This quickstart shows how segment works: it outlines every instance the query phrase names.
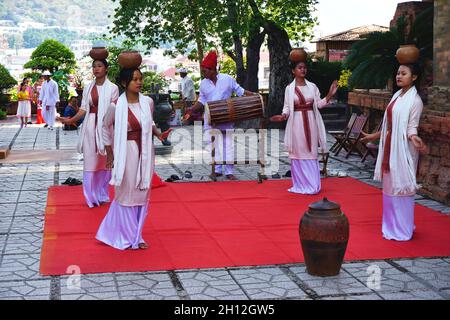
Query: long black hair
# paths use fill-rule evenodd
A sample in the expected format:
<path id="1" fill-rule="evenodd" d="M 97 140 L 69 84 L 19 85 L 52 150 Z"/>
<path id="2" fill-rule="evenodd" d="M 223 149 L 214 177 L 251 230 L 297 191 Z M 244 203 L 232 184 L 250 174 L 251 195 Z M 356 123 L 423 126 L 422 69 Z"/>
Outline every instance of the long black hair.
<path id="1" fill-rule="evenodd" d="M 123 90 L 121 91 L 125 91 L 128 86 L 133 79 L 134 72 L 137 71 L 142 74 L 141 70 L 137 67 L 135 68 L 123 68 L 121 69 L 116 81 L 117 85 Z"/>
<path id="2" fill-rule="evenodd" d="M 22 89 L 25 84 L 25 82 L 29 79 L 27 78 L 23 78 L 23 79 L 19 87 L 19 91 L 22 91 Z"/>

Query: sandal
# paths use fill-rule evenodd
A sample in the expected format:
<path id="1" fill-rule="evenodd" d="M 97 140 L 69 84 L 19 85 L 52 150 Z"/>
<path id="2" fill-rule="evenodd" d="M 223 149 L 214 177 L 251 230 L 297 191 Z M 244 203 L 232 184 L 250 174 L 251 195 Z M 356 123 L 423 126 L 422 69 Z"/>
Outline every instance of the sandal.
<path id="1" fill-rule="evenodd" d="M 174 174 L 172 175 L 164 181 L 168 182 L 172 182 L 180 180 L 179 176 L 178 176 Z"/>
<path id="2" fill-rule="evenodd" d="M 69 186 L 74 186 L 81 185 L 82 183 L 80 180 L 73 178 L 69 184 Z"/>
<path id="3" fill-rule="evenodd" d="M 70 185 L 71 181 L 72 183 L 73 178 L 69 177 L 61 184 L 68 185 Z"/>
<path id="4" fill-rule="evenodd" d="M 286 174 L 282 176 L 284 177 L 291 177 L 291 170 L 289 170 L 285 173 Z"/>
<path id="5" fill-rule="evenodd" d="M 148 249 L 149 247 L 147 243 L 143 242 L 144 243 L 139 243 L 138 247 L 140 248 L 138 249 Z"/>

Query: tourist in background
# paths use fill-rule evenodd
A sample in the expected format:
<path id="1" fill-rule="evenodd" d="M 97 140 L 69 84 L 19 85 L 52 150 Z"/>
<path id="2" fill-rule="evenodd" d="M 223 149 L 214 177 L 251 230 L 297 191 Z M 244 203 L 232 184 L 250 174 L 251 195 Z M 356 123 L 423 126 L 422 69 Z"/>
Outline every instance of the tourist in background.
<path id="1" fill-rule="evenodd" d="M 43 107 L 43 117 L 46 124 L 44 127 L 48 127 L 48 129 L 53 130 L 56 118 L 56 108 L 59 101 L 59 90 L 58 85 L 51 77 L 52 74 L 48 71 L 46 71 L 42 74 L 44 77 L 44 81 L 43 85 L 41 89 L 39 100 Z"/>
<path id="2" fill-rule="evenodd" d="M 24 78 L 22 82 L 19 86 L 18 93 L 18 101 L 17 116 L 21 122 L 21 128 L 26 127 L 28 123 L 28 119 L 31 119 L 31 103 L 33 95 L 32 92 L 32 88 L 28 84 L 30 79 Z"/>

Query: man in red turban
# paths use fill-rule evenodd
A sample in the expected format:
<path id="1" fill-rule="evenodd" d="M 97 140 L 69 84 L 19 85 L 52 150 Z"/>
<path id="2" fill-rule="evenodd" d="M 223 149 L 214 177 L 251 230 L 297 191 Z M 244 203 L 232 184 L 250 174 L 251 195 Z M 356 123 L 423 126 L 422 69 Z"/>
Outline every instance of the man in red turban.
<path id="1" fill-rule="evenodd" d="M 216 51 L 210 51 L 206 56 L 201 63 L 201 68 L 217 69 L 217 55 Z"/>
<path id="2" fill-rule="evenodd" d="M 200 91 L 198 100 L 187 114 L 198 111 L 204 112 L 204 105 L 211 101 L 223 100 L 228 99 L 234 94 L 238 96 L 247 95 L 255 95 L 255 93 L 245 90 L 240 86 L 234 78 L 226 74 L 218 73 L 217 68 L 217 55 L 216 51 L 210 51 L 201 62 L 201 73 L 204 78 L 200 84 Z M 211 129 L 220 130 L 224 135 L 223 139 L 215 139 L 223 142 L 223 146 L 216 147 L 216 156 L 222 155 L 222 161 L 234 161 L 232 140 L 230 134 L 225 134 L 226 131 L 234 128 L 234 123 L 229 123 L 219 124 L 211 128 L 204 114 L 204 129 L 208 134 Z M 225 173 L 226 178 L 230 180 L 238 180 L 233 174 L 234 165 L 229 164 L 224 165 L 215 165 L 215 171 L 210 177 L 214 180 Z M 222 171 L 225 166 L 225 172 Z"/>

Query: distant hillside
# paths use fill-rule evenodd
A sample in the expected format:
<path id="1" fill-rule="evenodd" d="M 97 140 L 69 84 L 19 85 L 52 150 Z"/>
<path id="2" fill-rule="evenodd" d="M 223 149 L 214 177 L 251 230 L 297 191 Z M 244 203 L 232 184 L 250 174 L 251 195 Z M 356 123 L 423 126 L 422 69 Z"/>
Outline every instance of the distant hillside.
<path id="1" fill-rule="evenodd" d="M 94 26 L 108 25 L 113 20 L 107 16 L 112 15 L 117 4 L 109 0 L 76 0 L 78 1 L 68 0 L 1 0 L 0 11 L 0 20 L 13 20 L 16 24 L 25 20 L 31 20 L 35 22 L 44 23 L 53 26 L 59 26 L 64 27 L 70 25 L 78 24 L 86 26 Z"/>

